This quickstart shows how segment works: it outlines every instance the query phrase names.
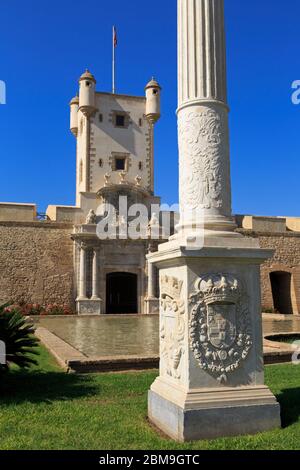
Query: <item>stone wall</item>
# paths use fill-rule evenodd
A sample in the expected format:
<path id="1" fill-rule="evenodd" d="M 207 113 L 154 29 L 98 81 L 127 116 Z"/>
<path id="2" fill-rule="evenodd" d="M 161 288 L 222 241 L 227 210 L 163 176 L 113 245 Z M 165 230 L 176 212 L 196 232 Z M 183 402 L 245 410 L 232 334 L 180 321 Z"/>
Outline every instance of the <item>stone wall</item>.
<path id="1" fill-rule="evenodd" d="M 300 233 L 294 232 L 277 233 L 265 232 L 256 232 L 244 230 L 238 230 L 246 235 L 260 239 L 260 247 L 275 250 L 274 256 L 262 265 L 261 271 L 262 301 L 262 305 L 267 309 L 274 309 L 274 302 L 270 278 L 270 273 L 289 273 L 291 277 L 290 293 L 292 308 L 294 314 L 300 314 Z"/>
<path id="2" fill-rule="evenodd" d="M 74 309 L 74 300 L 75 296 L 73 266 L 73 242 L 70 236 L 73 229 L 73 224 L 48 222 L 0 222 L 0 302 L 10 301 L 46 304 L 54 303 L 65 304 Z M 240 229 L 238 230 L 248 236 L 259 238 L 261 247 L 275 250 L 274 256 L 261 267 L 262 281 L 262 305 L 267 309 L 274 309 L 274 303 L 269 273 L 280 272 L 291 274 L 290 296 L 294 314 L 300 314 L 300 233 L 294 232 L 277 233 L 265 232 L 257 232 Z"/>
<path id="3" fill-rule="evenodd" d="M 72 230 L 72 224 L 59 224 L 48 222 L 0 222 L 0 302 L 10 301 L 31 303 L 48 304 L 55 303 L 69 305 L 73 310 L 74 306 L 73 257 L 73 243 L 70 237 Z"/>

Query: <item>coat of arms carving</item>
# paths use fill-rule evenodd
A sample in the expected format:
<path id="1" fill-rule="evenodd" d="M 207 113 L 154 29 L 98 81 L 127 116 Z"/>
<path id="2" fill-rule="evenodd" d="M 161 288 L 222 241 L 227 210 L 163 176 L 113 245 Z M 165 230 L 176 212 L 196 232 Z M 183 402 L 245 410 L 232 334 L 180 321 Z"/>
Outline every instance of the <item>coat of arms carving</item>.
<path id="1" fill-rule="evenodd" d="M 196 283 L 196 292 L 190 296 L 190 304 L 192 308 L 190 326 L 190 333 L 191 347 L 201 368 L 215 376 L 221 382 L 227 382 L 229 374 L 235 371 L 247 357 L 252 346 L 252 338 L 250 317 L 246 292 L 240 280 L 231 274 L 211 274 L 198 279 Z"/>

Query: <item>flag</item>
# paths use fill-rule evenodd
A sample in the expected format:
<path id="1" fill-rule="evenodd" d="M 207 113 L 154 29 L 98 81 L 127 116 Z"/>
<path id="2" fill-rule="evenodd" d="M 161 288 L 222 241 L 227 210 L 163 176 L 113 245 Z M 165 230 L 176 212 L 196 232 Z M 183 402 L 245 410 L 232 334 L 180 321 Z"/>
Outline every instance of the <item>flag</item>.
<path id="1" fill-rule="evenodd" d="M 113 42 L 114 48 L 116 48 L 118 44 L 117 33 L 116 27 L 114 25 L 113 30 Z"/>

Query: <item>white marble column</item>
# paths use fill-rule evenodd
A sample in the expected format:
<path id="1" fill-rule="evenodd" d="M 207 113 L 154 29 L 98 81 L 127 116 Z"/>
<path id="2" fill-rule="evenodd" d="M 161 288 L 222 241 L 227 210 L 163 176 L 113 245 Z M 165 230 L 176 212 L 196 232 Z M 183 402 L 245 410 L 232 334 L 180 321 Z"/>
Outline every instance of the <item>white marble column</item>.
<path id="1" fill-rule="evenodd" d="M 86 251 L 86 247 L 82 244 L 81 243 L 80 250 L 80 256 L 79 277 L 79 296 L 78 300 L 85 300 L 87 297 L 86 274 L 87 271 L 86 266 L 86 256 L 87 252 Z"/>
<path id="2" fill-rule="evenodd" d="M 258 240 L 240 236 L 233 231 L 235 226 L 231 217 L 231 198 L 229 152 L 228 110 L 226 100 L 226 78 L 223 0 L 178 0 L 179 84 L 178 132 L 180 155 L 180 191 L 181 231 L 167 243 L 160 244 L 156 253 L 150 253 L 146 258 L 160 269 L 160 374 L 151 387 L 148 399 L 148 414 L 150 421 L 172 438 L 183 441 L 242 435 L 265 431 L 280 426 L 280 407 L 271 391 L 264 385 L 260 287 L 260 265 L 272 255 L 272 251 L 260 249 Z M 191 247 L 190 241 L 198 238 L 197 232 L 204 234 L 204 244 L 196 243 Z M 203 212 L 204 230 L 202 221 L 196 217 Z"/>
<path id="3" fill-rule="evenodd" d="M 226 65 L 224 23 L 224 9 L 223 0 L 178 0 L 178 130 L 180 165 L 180 181 L 179 185 L 181 221 L 180 226 L 188 230 L 195 224 L 202 228 L 203 222 L 199 218 L 204 218 L 204 228 L 213 231 L 232 231 L 234 226 L 231 216 L 231 194 L 229 144 L 228 111 L 226 91 Z"/>
<path id="4" fill-rule="evenodd" d="M 99 300 L 100 297 L 99 292 L 99 249 L 95 248 L 94 247 L 93 254 L 92 277 L 92 300 Z"/>

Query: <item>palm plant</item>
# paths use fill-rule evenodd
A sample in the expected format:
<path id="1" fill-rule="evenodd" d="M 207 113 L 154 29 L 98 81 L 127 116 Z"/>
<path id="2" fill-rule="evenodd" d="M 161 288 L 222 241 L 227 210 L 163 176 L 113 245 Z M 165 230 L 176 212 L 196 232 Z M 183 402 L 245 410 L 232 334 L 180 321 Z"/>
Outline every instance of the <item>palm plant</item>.
<path id="1" fill-rule="evenodd" d="M 27 368 L 31 365 L 37 364 L 37 361 L 31 355 L 38 355 L 38 353 L 35 349 L 38 344 L 38 339 L 34 335 L 34 328 L 32 324 L 27 324 L 25 319 L 16 307 L 9 308 L 9 305 L 0 305 L 0 341 L 4 342 L 6 351 L 6 364 L 1 366 L 2 372 L 8 369 L 10 364 L 14 364 L 22 368 Z"/>

